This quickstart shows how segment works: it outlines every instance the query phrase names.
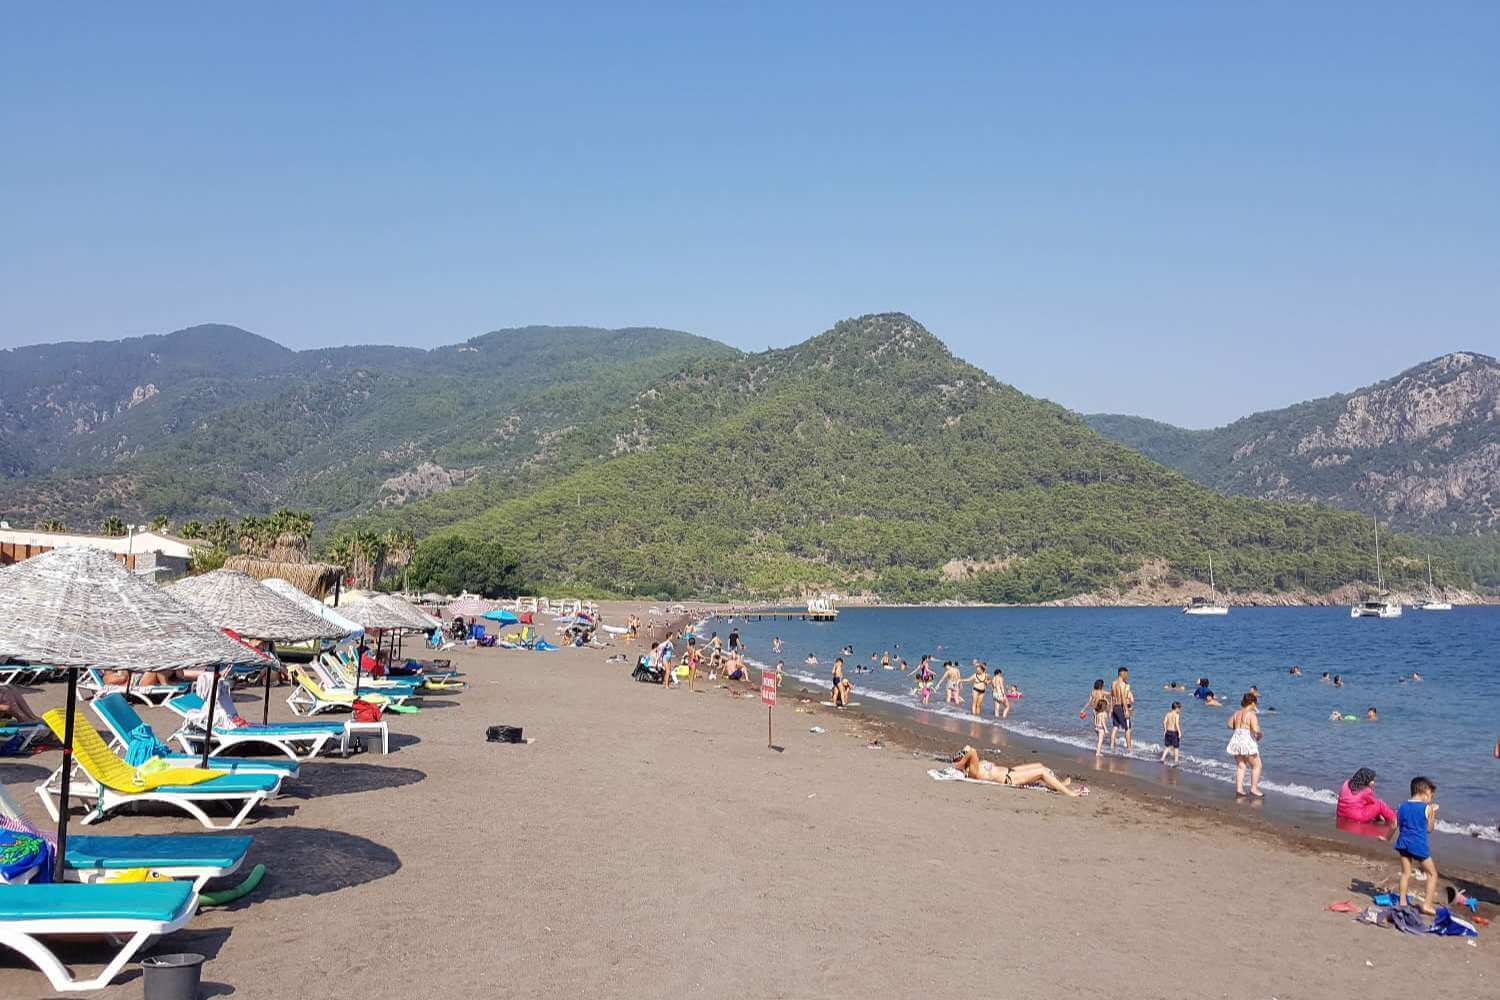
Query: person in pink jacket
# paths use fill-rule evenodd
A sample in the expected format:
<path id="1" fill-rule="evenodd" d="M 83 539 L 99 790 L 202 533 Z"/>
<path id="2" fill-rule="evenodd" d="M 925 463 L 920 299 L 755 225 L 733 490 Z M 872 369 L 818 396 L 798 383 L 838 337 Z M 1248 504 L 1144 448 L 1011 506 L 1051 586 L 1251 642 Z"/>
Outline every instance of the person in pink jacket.
<path id="1" fill-rule="evenodd" d="M 1389 825 L 1394 825 L 1396 818 L 1394 810 L 1385 802 L 1376 797 L 1373 786 L 1376 778 L 1375 771 L 1362 767 L 1357 770 L 1353 776 L 1344 783 L 1340 790 L 1336 810 L 1337 820 L 1364 823 L 1383 822 Z"/>

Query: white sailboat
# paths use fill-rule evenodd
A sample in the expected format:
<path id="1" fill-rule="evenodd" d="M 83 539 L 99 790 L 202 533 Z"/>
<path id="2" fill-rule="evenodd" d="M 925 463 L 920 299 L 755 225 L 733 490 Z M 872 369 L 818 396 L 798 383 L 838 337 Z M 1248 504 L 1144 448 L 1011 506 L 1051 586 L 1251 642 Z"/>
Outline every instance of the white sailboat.
<path id="1" fill-rule="evenodd" d="M 1396 618 L 1402 615 L 1402 607 L 1399 603 L 1388 601 L 1382 597 L 1363 601 L 1351 608 L 1351 618 Z M 1375 550 L 1377 566 L 1377 583 L 1380 594 L 1385 596 L 1386 592 L 1383 581 L 1383 573 L 1380 559 L 1378 518 L 1375 518 Z"/>
<path id="2" fill-rule="evenodd" d="M 1183 608 L 1183 613 L 1188 615 L 1203 616 L 1221 616 L 1229 614 L 1229 607 L 1218 600 L 1214 576 L 1212 558 L 1210 554 L 1209 558 L 1210 578 L 1210 584 L 1215 594 L 1215 599 L 1211 600 L 1201 597 L 1193 597 L 1188 606 Z"/>
<path id="3" fill-rule="evenodd" d="M 1432 572 L 1430 556 L 1427 556 L 1427 563 L 1429 582 L 1429 593 L 1428 600 L 1417 606 L 1419 610 L 1428 611 L 1451 611 L 1453 606 L 1450 602 L 1437 600 Z"/>

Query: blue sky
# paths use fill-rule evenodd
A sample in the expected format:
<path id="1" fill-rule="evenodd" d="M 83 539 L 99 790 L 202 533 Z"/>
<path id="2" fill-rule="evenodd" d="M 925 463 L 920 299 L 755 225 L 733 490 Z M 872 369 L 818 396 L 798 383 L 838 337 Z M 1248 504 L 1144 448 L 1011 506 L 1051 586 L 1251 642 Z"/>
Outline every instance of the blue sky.
<path id="1" fill-rule="evenodd" d="M 650 324 L 686 329 L 751 349 L 793 343 L 860 312 L 911 312 L 962 356 L 1016 385 L 1078 409 L 1136 412 L 1197 427 L 1371 381 L 1453 348 L 1500 354 L 1500 4 L 1322 4 L 1027 4 L 990 2 L 934 5 L 545 5 L 507 12 L 496 5 L 176 4 L 11 7 L 0 41 L 0 346 L 164 332 L 200 322 L 232 322 L 292 346 L 379 342 L 432 346 L 523 323 Z"/>

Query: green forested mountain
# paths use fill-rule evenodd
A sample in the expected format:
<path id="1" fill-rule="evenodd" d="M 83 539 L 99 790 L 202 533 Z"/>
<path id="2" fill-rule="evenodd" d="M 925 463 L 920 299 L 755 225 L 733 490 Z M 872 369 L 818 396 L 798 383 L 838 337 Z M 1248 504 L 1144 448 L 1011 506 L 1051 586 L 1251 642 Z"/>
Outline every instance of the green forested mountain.
<path id="1" fill-rule="evenodd" d="M 648 385 L 626 409 L 613 409 L 556 437 L 549 475 L 478 482 L 375 516 L 372 527 L 398 520 L 422 533 L 502 540 L 513 547 L 532 580 L 626 593 L 780 595 L 822 587 L 900 597 L 1030 601 L 1054 599 L 1126 584 L 1146 566 L 1167 583 L 1204 576 L 1212 552 L 1222 587 L 1245 590 L 1324 589 L 1375 575 L 1367 521 L 1328 509 L 1222 497 L 1092 431 L 1082 419 L 1053 404 L 1025 395 L 958 359 L 909 316 L 889 314 L 853 319 L 793 348 L 692 363 Z M 1411 572 L 1417 552 L 1399 538 L 1389 543 L 1388 576 Z"/>
<path id="2" fill-rule="evenodd" d="M 1247 417 L 1223 427 L 1204 431 L 1186 430 L 1139 417 L 1099 414 L 1085 418 L 1094 429 L 1221 492 L 1300 502 L 1315 501 L 1374 515 L 1402 529 L 1442 535 L 1484 535 L 1500 530 L 1500 362 L 1479 353 L 1452 353 L 1415 367 L 1390 379 L 1365 388 Z"/>
<path id="3" fill-rule="evenodd" d="M 480 474 L 545 463 L 548 443 L 569 426 L 630 402 L 641 385 L 694 359 L 735 353 L 713 341 L 667 330 L 536 327 L 497 331 L 432 351 L 387 347 L 353 347 L 294 352 L 235 327 L 211 326 L 122 341 L 20 348 L 0 355 L 0 518 L 26 524 L 55 517 L 76 527 L 93 527 L 106 516 L 186 518 L 264 512 L 288 505 L 310 510 L 324 523 L 347 514 L 441 491 Z"/>

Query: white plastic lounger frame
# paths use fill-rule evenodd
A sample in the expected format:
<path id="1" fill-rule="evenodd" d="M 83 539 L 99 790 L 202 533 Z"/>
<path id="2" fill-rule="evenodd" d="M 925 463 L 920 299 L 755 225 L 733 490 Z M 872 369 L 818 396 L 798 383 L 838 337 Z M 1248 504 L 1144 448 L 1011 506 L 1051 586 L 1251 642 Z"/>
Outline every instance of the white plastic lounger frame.
<path id="1" fill-rule="evenodd" d="M 13 753 L 18 754 L 25 752 L 42 734 L 48 732 L 48 727 L 44 724 L 38 723 L 36 724 L 19 724 L 2 726 L 0 730 L 8 729 L 14 731 L 10 736 L 0 731 L 0 742 L 6 741 L 14 735 L 21 735 L 22 741 Z"/>
<path id="2" fill-rule="evenodd" d="M 256 745 L 271 747 L 295 762 L 302 762 L 318 756 L 331 743 L 337 744 L 340 738 L 336 732 L 310 730 L 304 733 L 289 731 L 275 732 L 255 731 L 253 727 L 247 727 L 247 732 L 215 729 L 210 754 L 211 759 L 234 747 Z M 185 753 L 200 754 L 202 749 L 203 732 L 195 727 L 185 725 L 170 737 Z"/>
<path id="3" fill-rule="evenodd" d="M 41 917 L 11 921 L 0 921 L 0 944 L 21 953 L 47 977 L 53 989 L 59 992 L 81 992 L 101 989 L 109 985 L 114 978 L 150 939 L 178 930 L 196 914 L 198 902 L 196 888 L 192 898 L 180 914 L 167 921 L 146 918 L 86 919 L 63 917 Z M 99 974 L 92 979 L 77 979 L 41 938 L 61 935 L 104 936 L 119 945 L 119 950 Z"/>
<path id="4" fill-rule="evenodd" d="M 195 818 L 206 828 L 212 830 L 233 830 L 238 828 L 254 807 L 280 791 L 280 779 L 272 788 L 252 791 L 181 791 L 167 792 L 154 790 L 128 793 L 121 793 L 98 783 L 79 766 L 70 779 L 69 797 L 94 801 L 95 805 L 81 821 L 81 825 L 90 825 L 119 807 L 142 802 L 160 802 L 179 808 Z M 59 819 L 61 771 L 61 767 L 35 788 L 53 822 Z M 243 801 L 240 809 L 227 823 L 219 824 L 201 808 L 201 803 Z"/>

